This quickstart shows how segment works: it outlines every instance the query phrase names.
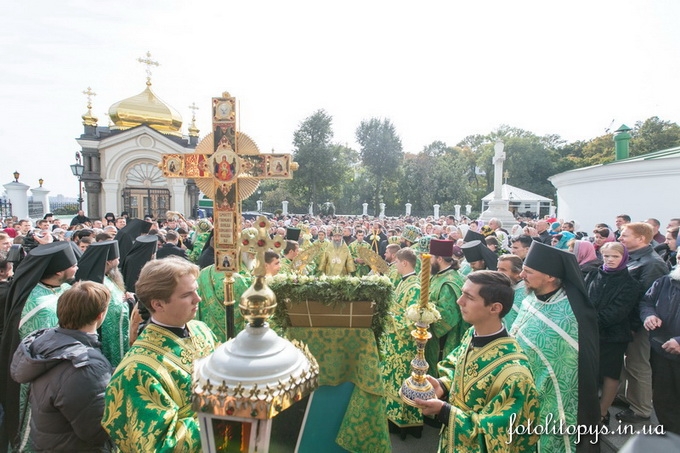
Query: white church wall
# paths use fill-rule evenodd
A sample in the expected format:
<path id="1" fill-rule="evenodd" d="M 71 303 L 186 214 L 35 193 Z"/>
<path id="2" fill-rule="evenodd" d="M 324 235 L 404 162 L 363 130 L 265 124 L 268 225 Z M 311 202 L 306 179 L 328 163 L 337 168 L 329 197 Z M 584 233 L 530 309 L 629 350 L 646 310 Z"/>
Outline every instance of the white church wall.
<path id="1" fill-rule="evenodd" d="M 580 226 L 580 230 L 591 234 L 595 224 L 602 222 L 613 227 L 616 216 L 620 214 L 629 214 L 633 221 L 643 221 L 651 217 L 658 219 L 661 223 L 662 232 L 670 218 L 680 217 L 680 207 L 675 201 L 680 173 L 680 156 L 643 160 L 631 160 L 573 170 L 549 177 L 549 181 L 557 188 L 557 217 L 566 220 L 575 220 Z"/>
<path id="2" fill-rule="evenodd" d="M 117 216 L 122 210 L 122 190 L 125 186 L 129 170 L 136 165 L 146 163 L 157 165 L 163 154 L 192 152 L 147 127 L 140 127 L 111 136 L 101 141 L 99 145 L 102 173 L 102 191 L 100 201 L 102 212 L 114 212 Z M 156 187 L 161 187 L 169 189 L 171 194 L 170 209 L 184 213 L 187 205 L 188 197 L 184 180 L 178 179 L 163 180 L 163 185 L 152 184 Z"/>

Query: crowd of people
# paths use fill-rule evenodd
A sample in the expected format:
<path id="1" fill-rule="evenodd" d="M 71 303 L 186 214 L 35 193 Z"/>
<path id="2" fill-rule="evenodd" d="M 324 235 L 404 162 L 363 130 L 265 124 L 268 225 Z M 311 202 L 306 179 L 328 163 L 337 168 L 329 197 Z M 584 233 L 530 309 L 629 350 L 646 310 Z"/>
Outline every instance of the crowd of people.
<path id="1" fill-rule="evenodd" d="M 620 423 L 645 423 L 654 411 L 666 431 L 680 434 L 680 309 L 680 270 L 677 265 L 679 219 L 670 219 L 663 235 L 658 219 L 635 222 L 627 215 L 616 216 L 613 227 L 603 223 L 584 230 L 571 221 L 522 219 L 508 231 L 497 218 L 486 222 L 451 216 L 419 218 L 319 217 L 304 215 L 272 219 L 270 232 L 286 238 L 282 253 L 267 252 L 264 257 L 267 276 L 281 273 L 362 277 L 382 271 L 395 286 L 389 325 L 382 340 L 381 362 L 390 430 L 420 438 L 423 424 L 443 425 L 440 451 L 598 451 L 597 428 L 610 425 L 610 406 L 615 403 L 628 406 L 616 416 Z M 216 264 L 211 221 L 187 219 L 169 210 L 164 220 L 132 219 L 125 213 L 92 220 L 81 211 L 67 225 L 49 213 L 35 223 L 25 219 L 5 219 L 0 232 L 0 388 L 2 425 L 0 451 L 114 451 L 200 451 L 200 431 L 191 403 L 192 363 L 226 340 L 223 273 Z M 439 315 L 429 326 L 431 337 L 425 349 L 429 381 L 437 397 L 407 405 L 400 396 L 401 383 L 411 374 L 413 320 L 408 310 L 421 301 L 421 269 L 426 253 L 430 269 L 428 300 Z M 233 288 L 236 301 L 250 285 L 256 258 L 254 250 L 242 248 Z M 237 309 L 234 323 L 238 332 L 246 325 Z M 246 232 L 254 221 L 242 218 L 240 227 Z M 385 260 L 385 267 L 372 265 L 371 256 Z"/>

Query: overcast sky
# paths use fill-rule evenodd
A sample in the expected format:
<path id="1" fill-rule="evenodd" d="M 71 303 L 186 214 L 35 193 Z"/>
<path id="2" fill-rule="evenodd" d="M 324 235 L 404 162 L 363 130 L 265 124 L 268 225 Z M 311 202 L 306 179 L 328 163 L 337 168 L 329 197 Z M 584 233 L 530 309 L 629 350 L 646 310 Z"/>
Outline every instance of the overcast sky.
<path id="1" fill-rule="evenodd" d="M 251 136 L 263 151 L 291 152 L 293 133 L 304 119 L 322 107 L 333 117 L 334 140 L 357 148 L 354 133 L 361 120 L 379 116 L 393 121 L 406 152 L 417 152 L 436 139 L 454 145 L 467 135 L 488 133 L 504 123 L 540 134 L 555 133 L 570 141 L 601 136 L 614 120 L 614 128 L 656 115 L 665 120 L 680 122 L 680 26 L 680 2 L 675 0 L 553 1 L 342 1 L 145 1 L 119 0 L 115 2 L 33 0 L 3 2 L 0 29 L 0 184 L 11 182 L 14 169 L 21 173 L 21 181 L 35 188 L 41 176 L 52 195 L 77 196 L 77 183 L 68 166 L 73 162 L 87 101 L 82 93 L 89 85 L 96 93 L 93 111 L 103 125 L 109 124 L 105 114 L 113 103 L 141 92 L 145 87 L 145 67 L 136 61 L 148 50 L 161 65 L 152 72 L 153 91 L 182 114 L 185 134 L 191 118 L 190 103 L 198 104 L 197 123 L 202 136 L 210 131 L 209 100 L 227 90 L 239 100 L 239 129 Z"/>

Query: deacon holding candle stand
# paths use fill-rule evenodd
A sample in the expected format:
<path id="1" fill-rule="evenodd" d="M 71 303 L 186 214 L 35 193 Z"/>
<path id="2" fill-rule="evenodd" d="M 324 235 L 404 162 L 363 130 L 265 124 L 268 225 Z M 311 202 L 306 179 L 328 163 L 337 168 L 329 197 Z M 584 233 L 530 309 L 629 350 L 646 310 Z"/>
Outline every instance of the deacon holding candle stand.
<path id="1" fill-rule="evenodd" d="M 445 357 L 459 345 L 464 334 L 470 325 L 461 317 L 460 309 L 456 303 L 461 294 L 462 287 L 465 279 L 459 272 L 459 264 L 453 256 L 453 241 L 432 239 L 429 245 L 429 252 L 432 256 L 427 267 L 428 275 L 429 296 L 425 291 L 422 292 L 437 309 L 441 315 L 441 319 L 431 325 L 430 330 L 434 337 L 426 346 L 425 356 L 429 366 L 429 371 L 433 376 L 437 375 L 437 363 Z"/>
<path id="2" fill-rule="evenodd" d="M 426 379 L 437 397 L 418 398 L 413 402 L 422 410 L 424 415 L 434 415 L 443 425 L 439 446 L 439 452 L 535 452 L 538 437 L 530 427 L 535 427 L 539 416 L 539 405 L 538 394 L 527 358 L 514 338 L 509 335 L 501 320 L 513 306 L 514 292 L 510 279 L 500 272 L 488 271 L 479 271 L 471 274 L 463 286 L 462 294 L 457 302 L 461 309 L 463 319 L 473 325 L 465 335 L 460 345 L 439 364 L 440 380 L 428 375 Z"/>

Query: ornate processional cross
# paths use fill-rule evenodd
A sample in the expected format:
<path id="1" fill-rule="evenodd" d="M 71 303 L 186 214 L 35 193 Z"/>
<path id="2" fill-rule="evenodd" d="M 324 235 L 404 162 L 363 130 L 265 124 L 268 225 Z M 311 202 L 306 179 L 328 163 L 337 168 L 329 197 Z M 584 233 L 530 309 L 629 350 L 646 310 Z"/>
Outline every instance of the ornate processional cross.
<path id="1" fill-rule="evenodd" d="M 289 154 L 260 154 L 257 145 L 245 134 L 237 130 L 236 119 L 236 99 L 225 92 L 221 97 L 212 98 L 212 132 L 199 142 L 194 153 L 180 154 L 165 154 L 158 165 L 166 178 L 193 178 L 203 193 L 213 200 L 215 266 L 217 270 L 226 272 L 225 285 L 225 303 L 231 311 L 233 325 L 233 308 L 232 273 L 237 272 L 240 264 L 239 245 L 241 214 L 241 201 L 254 193 L 259 185 L 259 181 L 265 179 L 292 179 L 292 174 L 298 167 Z"/>

